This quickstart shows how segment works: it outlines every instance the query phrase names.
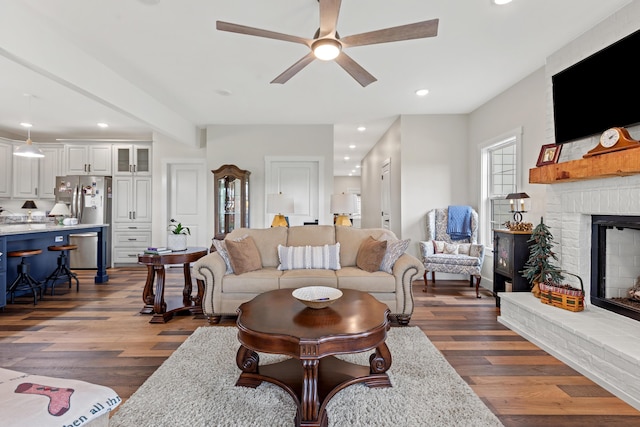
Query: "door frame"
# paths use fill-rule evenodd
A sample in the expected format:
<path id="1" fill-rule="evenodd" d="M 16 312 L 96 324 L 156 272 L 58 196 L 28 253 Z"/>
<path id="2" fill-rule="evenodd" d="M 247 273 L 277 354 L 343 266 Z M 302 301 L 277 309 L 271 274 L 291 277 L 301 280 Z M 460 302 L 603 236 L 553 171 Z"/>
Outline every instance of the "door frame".
<path id="1" fill-rule="evenodd" d="M 207 166 L 206 159 L 181 158 L 175 159 L 162 159 L 162 165 L 161 188 L 166 190 L 161 192 L 161 199 L 160 220 L 166 230 L 169 224 L 169 199 L 168 195 L 170 190 L 168 179 L 171 166 L 181 164 L 191 164 L 198 168 L 198 172 L 203 180 L 203 184 L 200 190 L 201 194 L 197 194 L 199 202 L 204 204 L 202 211 L 199 215 L 199 221 L 202 230 L 208 230 L 208 223 L 206 215 L 207 211 L 207 190 L 208 186 L 207 179 Z M 211 243 L 205 241 L 202 246 L 209 247 Z M 209 238 L 213 238 L 213 230 Z"/>

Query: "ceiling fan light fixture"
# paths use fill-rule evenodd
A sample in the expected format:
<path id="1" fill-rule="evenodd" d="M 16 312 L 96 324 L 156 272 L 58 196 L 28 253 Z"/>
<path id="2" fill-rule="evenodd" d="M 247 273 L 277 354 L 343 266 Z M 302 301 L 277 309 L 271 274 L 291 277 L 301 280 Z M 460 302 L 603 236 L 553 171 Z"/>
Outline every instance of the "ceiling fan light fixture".
<path id="1" fill-rule="evenodd" d="M 341 51 L 342 46 L 338 40 L 332 39 L 321 39 L 315 41 L 312 45 L 312 50 L 316 58 L 322 60 L 327 61 L 335 59 L 339 55 Z"/>

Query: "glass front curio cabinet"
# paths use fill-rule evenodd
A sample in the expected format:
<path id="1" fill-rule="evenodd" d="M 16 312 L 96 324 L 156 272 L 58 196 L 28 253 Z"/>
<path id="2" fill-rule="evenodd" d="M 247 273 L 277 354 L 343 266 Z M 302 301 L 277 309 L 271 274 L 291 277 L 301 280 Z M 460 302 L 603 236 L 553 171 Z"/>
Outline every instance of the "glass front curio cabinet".
<path id="1" fill-rule="evenodd" d="M 214 175 L 215 201 L 214 212 L 215 210 L 215 239 L 222 239 L 234 229 L 244 227 L 249 227 L 249 181 L 250 171 L 243 170 L 234 165 L 224 165 L 219 168 L 212 171 Z"/>

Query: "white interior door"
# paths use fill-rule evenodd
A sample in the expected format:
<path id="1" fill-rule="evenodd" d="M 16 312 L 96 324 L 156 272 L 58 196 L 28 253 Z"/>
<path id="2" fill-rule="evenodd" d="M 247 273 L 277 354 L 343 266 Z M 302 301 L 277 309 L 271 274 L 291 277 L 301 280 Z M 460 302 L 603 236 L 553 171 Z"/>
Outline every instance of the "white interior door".
<path id="1" fill-rule="evenodd" d="M 382 211 L 381 220 L 381 227 L 387 229 L 391 229 L 391 197 L 390 193 L 391 191 L 390 168 L 390 159 L 387 159 L 383 164 L 381 170 L 381 213 Z"/>
<path id="2" fill-rule="evenodd" d="M 266 187 L 266 194 L 275 194 L 281 191 L 285 196 L 293 197 L 295 212 L 288 215 L 290 226 L 301 225 L 305 222 L 312 222 L 319 219 L 319 191 L 320 179 L 319 174 L 320 166 L 318 161 L 308 160 L 275 160 L 269 162 L 267 168 L 269 172 Z M 265 218 L 265 227 L 270 226 L 274 214 L 267 212 Z"/>
<path id="3" fill-rule="evenodd" d="M 207 235 L 206 218 L 206 173 L 204 164 L 184 163 L 168 163 L 167 168 L 168 190 L 168 213 L 169 219 L 175 219 L 191 230 L 187 240 L 187 246 L 210 247 L 212 236 Z"/>

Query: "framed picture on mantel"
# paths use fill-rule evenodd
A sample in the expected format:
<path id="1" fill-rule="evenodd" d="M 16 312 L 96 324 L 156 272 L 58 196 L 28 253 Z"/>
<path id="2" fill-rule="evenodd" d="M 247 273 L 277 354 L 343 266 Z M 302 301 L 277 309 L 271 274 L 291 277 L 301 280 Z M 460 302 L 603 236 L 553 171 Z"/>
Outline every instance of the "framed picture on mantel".
<path id="1" fill-rule="evenodd" d="M 558 163 L 558 161 L 562 145 L 551 144 L 547 144 L 542 146 L 536 165 L 538 167 L 545 165 Z"/>

